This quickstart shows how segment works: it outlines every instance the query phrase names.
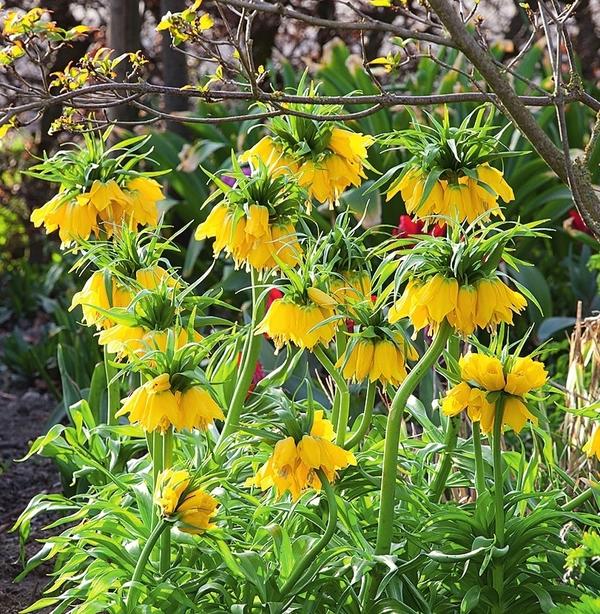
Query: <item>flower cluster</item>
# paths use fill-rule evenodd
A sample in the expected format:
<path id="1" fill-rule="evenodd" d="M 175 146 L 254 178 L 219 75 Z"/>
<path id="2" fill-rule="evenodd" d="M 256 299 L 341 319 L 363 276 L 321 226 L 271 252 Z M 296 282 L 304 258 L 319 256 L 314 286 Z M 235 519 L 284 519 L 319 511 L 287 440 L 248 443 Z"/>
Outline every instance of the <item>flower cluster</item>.
<path id="1" fill-rule="evenodd" d="M 442 410 L 445 415 L 454 416 L 466 409 L 471 420 L 480 422 L 482 431 L 487 434 L 493 429 L 496 413 L 495 402 L 489 401 L 489 393 L 503 393 L 495 400 L 502 403 L 502 422 L 517 432 L 521 431 L 528 419 L 537 424 L 537 419 L 528 409 L 523 398 L 532 391 L 543 386 L 547 379 L 547 374 L 542 363 L 529 357 L 509 357 L 504 364 L 497 357 L 480 354 L 470 353 L 460 358 L 459 362 L 461 382 L 449 390 L 442 403 Z"/>
<path id="2" fill-rule="evenodd" d="M 290 342 L 300 348 L 306 348 L 311 350 L 318 344 L 328 345 L 334 338 L 338 323 L 331 321 L 335 314 L 336 301 L 324 292 L 316 287 L 312 287 L 307 290 L 306 301 L 299 301 L 293 296 L 286 296 L 277 299 L 272 302 L 264 318 L 256 330 L 256 334 L 266 333 L 274 342 L 277 349 Z"/>
<path id="3" fill-rule="evenodd" d="M 293 224 L 277 225 L 270 225 L 268 208 L 258 205 L 251 205 L 247 214 L 237 215 L 223 204 L 213 207 L 205 222 L 199 225 L 195 235 L 196 240 L 215 237 L 214 249 L 215 255 L 224 250 L 231 256 L 236 264 L 246 263 L 251 267 L 257 269 L 270 269 L 276 267 L 279 260 L 288 266 L 296 266 L 302 253 Z"/>
<path id="4" fill-rule="evenodd" d="M 105 183 L 98 180 L 93 181 L 88 191 L 81 193 L 74 193 L 69 190 L 61 191 L 43 206 L 32 213 L 31 220 L 37 228 L 43 224 L 48 233 L 58 230 L 63 245 L 83 239 L 88 239 L 92 234 L 99 236 L 101 232 L 110 237 L 123 223 L 135 229 L 140 225 L 156 225 L 159 217 L 157 203 L 165 198 L 159 185 L 155 180 L 145 177 L 135 177 L 122 186 L 112 179 Z"/>
<path id="5" fill-rule="evenodd" d="M 117 415 L 119 416 L 128 414 L 131 422 L 140 424 L 147 431 L 159 431 L 164 432 L 172 427 L 178 430 L 189 430 L 196 428 L 205 431 L 214 420 L 223 420 L 225 415 L 206 389 L 199 385 L 188 381 L 182 377 L 177 378 L 185 383 L 176 388 L 172 384 L 171 377 L 167 372 L 155 377 L 136 389 L 131 395 L 124 400 L 122 406 Z"/>
<path id="6" fill-rule="evenodd" d="M 397 386 L 407 377 L 406 360 L 416 360 L 418 356 L 417 352 L 401 333 L 397 332 L 391 338 L 360 338 L 346 349 L 345 353 L 341 355 L 335 366 L 342 369 L 342 373 L 345 379 L 361 382 L 367 378 L 371 382 L 378 381 L 385 385 L 390 384 Z"/>
<path id="7" fill-rule="evenodd" d="M 180 470 L 166 469 L 159 474 L 155 488 L 154 501 L 159 508 L 163 516 L 169 519 L 175 519 L 183 532 L 198 534 L 214 526 L 211 522 L 212 517 L 217 513 L 218 503 L 216 499 L 201 489 L 191 487 L 192 478 L 186 470 Z"/>
<path id="8" fill-rule="evenodd" d="M 367 150 L 374 141 L 373 137 L 344 129 L 335 124 L 314 122 L 305 118 L 284 116 L 273 120 L 270 125 L 272 135 L 265 137 L 243 155 L 242 160 L 249 162 L 254 167 L 264 163 L 274 174 L 291 174 L 295 176 L 302 187 L 306 188 L 310 196 L 321 203 L 329 203 L 331 207 L 337 202 L 341 194 L 351 186 L 358 187 L 366 177 L 364 170 L 367 157 Z M 334 113 L 339 110 L 336 106 L 325 110 L 321 108 L 318 113 L 328 112 Z M 309 113 L 309 109 L 300 109 Z"/>
<path id="9" fill-rule="evenodd" d="M 400 192 L 405 203 L 407 212 L 422 218 L 441 216 L 471 223 L 484 217 L 492 215 L 504 217 L 498 203 L 500 197 L 506 204 L 514 199 L 514 193 L 499 170 L 486 163 L 477 166 L 471 176 L 467 175 L 460 176 L 454 183 L 444 179 L 438 179 L 428 186 L 427 181 L 428 177 L 420 167 L 410 167 L 390 188 L 387 193 L 387 201 Z"/>
<path id="10" fill-rule="evenodd" d="M 318 470 L 322 471 L 329 482 L 334 482 L 338 470 L 357 464 L 352 452 L 343 449 L 332 442 L 335 436 L 331 422 L 323 417 L 323 410 L 316 410 L 314 414 L 313 423 L 309 435 L 304 435 L 298 442 L 291 436 L 277 442 L 271 456 L 255 475 L 247 480 L 246 485 L 259 487 L 264 490 L 274 487 L 276 496 L 280 497 L 289 491 L 293 500 L 297 500 L 305 490 L 311 488 L 319 490 L 322 483 L 317 474 Z"/>
<path id="11" fill-rule="evenodd" d="M 407 316 L 417 331 L 427 326 L 435 331 L 445 319 L 460 333 L 466 336 L 471 334 L 478 328 L 493 328 L 501 322 L 512 324 L 513 314 L 521 312 L 527 305 L 525 297 L 517 291 L 511 289 L 501 280 L 495 276 L 478 280 L 472 285 L 459 285 L 458 279 L 450 278 L 437 274 L 426 281 L 416 280 L 409 281 L 401 297 L 391 308 L 388 316 L 391 324 Z"/>

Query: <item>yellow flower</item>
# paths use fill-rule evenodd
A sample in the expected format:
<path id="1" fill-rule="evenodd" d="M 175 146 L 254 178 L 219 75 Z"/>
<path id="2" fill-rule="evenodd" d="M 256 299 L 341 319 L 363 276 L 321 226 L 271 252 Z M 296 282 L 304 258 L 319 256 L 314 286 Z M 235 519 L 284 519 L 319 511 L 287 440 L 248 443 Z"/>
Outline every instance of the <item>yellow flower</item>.
<path id="1" fill-rule="evenodd" d="M 331 206 L 350 185 L 358 187 L 366 176 L 364 172 L 364 164 L 367 157 L 367 148 L 375 141 L 372 137 L 340 128 L 335 126 L 331 131 L 328 142 L 324 147 L 324 153 L 298 154 L 292 150 L 287 151 L 271 137 L 265 137 L 250 150 L 242 156 L 242 160 L 257 166 L 259 160 L 276 175 L 287 173 L 297 176 L 299 184 L 306 189 L 311 197 L 322 203 L 328 202 Z"/>
<path id="2" fill-rule="evenodd" d="M 133 293 L 116 281 L 114 277 L 104 270 L 100 270 L 93 273 L 84 285 L 83 289 L 74 295 L 69 310 L 73 310 L 76 306 L 81 305 L 83 313 L 83 321 L 89 326 L 95 325 L 98 329 L 109 327 L 114 323 L 96 308 L 108 310 L 112 307 L 127 307 L 133 298 Z"/>
<path id="3" fill-rule="evenodd" d="M 138 388 L 128 397 L 124 400 L 117 416 L 128 414 L 130 422 L 139 424 L 147 431 L 165 431 L 172 426 L 175 430 L 191 429 L 195 428 L 205 430 L 215 419 L 224 420 L 224 414 L 212 398 L 210 394 L 198 385 L 193 385 L 182 391 L 172 391 L 169 374 L 161 374 Z"/>
<path id="4" fill-rule="evenodd" d="M 583 452 L 589 457 L 591 457 L 595 455 L 598 460 L 600 460 L 600 426 L 596 426 L 591 437 L 590 438 L 583 448 Z"/>
<path id="5" fill-rule="evenodd" d="M 168 516 L 172 516 L 176 511 L 181 496 L 188 487 L 190 483 L 190 476 L 188 472 L 184 470 L 177 471 L 172 469 L 168 469 L 163 471 L 158 475 L 154 497 L 154 503 L 160 507 L 163 515 Z"/>
<path id="6" fill-rule="evenodd" d="M 415 360 L 418 356 L 411 344 L 404 339 L 399 332 L 393 341 L 389 339 L 361 339 L 342 355 L 337 361 L 336 368 L 342 368 L 342 373 L 345 379 L 352 380 L 359 382 L 367 378 L 372 382 L 379 381 L 384 384 L 389 383 L 397 387 L 406 377 L 406 359 Z"/>
<path id="7" fill-rule="evenodd" d="M 505 385 L 505 380 L 503 370 L 503 366 L 500 360 L 496 358 L 482 354 L 469 353 L 459 359 L 459 364 L 461 371 L 461 380 L 474 383 L 487 391 L 498 391 L 504 389 Z"/>
<path id="8" fill-rule="evenodd" d="M 124 220 L 133 228 L 141 224 L 156 224 L 158 217 L 156 202 L 164 197 L 158 183 L 150 178 L 139 177 L 129 181 L 124 191 L 114 179 L 106 182 L 94 180 L 88 192 L 77 194 L 68 194 L 62 191 L 40 208 L 33 211 L 30 218 L 36 227 L 44 225 L 48 234 L 58 229 L 62 244 L 66 245 L 73 241 L 86 240 L 93 234 L 98 236 L 102 230 L 109 238 Z"/>
<path id="9" fill-rule="evenodd" d="M 543 363 L 534 360 L 529 357 L 520 357 L 515 359 L 511 369 L 506 378 L 506 382 L 505 391 L 514 395 L 523 396 L 532 390 L 541 387 L 546 383 L 548 374 L 544 367 Z"/>
<path id="10" fill-rule="evenodd" d="M 492 329 L 502 322 L 513 324 L 513 314 L 522 311 L 526 306 L 526 300 L 522 294 L 511 289 L 498 278 L 482 279 L 471 285 L 459 286 L 456 279 L 448 279 L 438 274 L 424 282 L 417 280 L 410 280 L 400 298 L 391 308 L 387 316 L 391 324 L 407 316 L 416 330 L 429 326 L 435 331 L 445 317 L 456 331 L 465 336 L 472 334 L 478 327 Z"/>
<path id="11" fill-rule="evenodd" d="M 335 278 L 330 284 L 330 291 L 333 297 L 341 304 L 350 304 L 355 302 L 359 302 L 371 297 L 372 291 L 372 286 L 370 276 L 365 272 L 344 271 L 340 273 L 341 278 Z"/>
<path id="12" fill-rule="evenodd" d="M 97 308 L 108 310 L 113 307 L 125 308 L 129 306 L 134 297 L 134 292 L 124 286 L 107 270 L 102 269 L 93 273 L 84 285 L 81 291 L 74 294 L 70 308 L 72 311 L 78 304 L 82 306 L 84 322 L 89 326 L 94 325 L 98 328 L 108 328 L 114 324 L 105 314 L 100 312 Z M 136 281 L 141 289 L 154 290 L 163 282 L 170 286 L 174 286 L 176 282 L 165 269 L 156 265 L 148 268 L 141 269 L 136 272 Z M 115 331 L 116 335 L 120 334 Z"/>
<path id="13" fill-rule="evenodd" d="M 127 213 L 128 220 L 131 228 L 135 228 L 139 225 L 148 225 L 155 226 L 158 222 L 159 214 L 157 203 L 165 198 L 159 183 L 153 179 L 145 177 L 136 177 L 128 182 L 125 186 L 126 193 L 131 204 L 131 207 Z"/>
<path id="14" fill-rule="evenodd" d="M 192 534 L 199 534 L 208 529 L 212 528 L 214 525 L 211 521 L 212 517 L 217 514 L 218 503 L 216 499 L 207 493 L 199 489 L 196 489 L 186 495 L 178 507 L 178 511 L 181 531 Z"/>
<path id="15" fill-rule="evenodd" d="M 212 527 L 211 520 L 217 511 L 218 503 L 216 499 L 201 489 L 190 489 L 191 475 L 185 470 L 179 470 L 167 469 L 159 474 L 154 497 L 154 501 L 160 508 L 163 515 L 169 518 L 176 517 L 182 531 L 193 534 L 198 534 Z"/>
<path id="16" fill-rule="evenodd" d="M 247 215 L 237 215 L 222 204 L 218 204 L 212 210 L 205 221 L 198 226 L 195 237 L 198 241 L 212 236 L 216 239 L 213 248 L 215 256 L 224 250 L 233 258 L 236 266 L 245 264 L 255 269 L 271 269 L 277 266 L 279 260 L 288 266 L 295 266 L 303 254 L 293 224 L 272 224 L 269 219 L 269 212 L 267 208 L 259 205 L 250 205 Z"/>
<path id="17" fill-rule="evenodd" d="M 474 170 L 477 180 L 465 175 L 452 182 L 442 179 L 436 180 L 430 187 L 428 194 L 424 197 L 427 174 L 421 169 L 413 166 L 402 176 L 391 184 L 386 197 L 388 201 L 400 192 L 405 203 L 407 213 L 423 218 L 431 216 L 446 216 L 459 222 L 466 221 L 471 223 L 478 219 L 485 222 L 492 215 L 504 217 L 498 204 L 498 197 L 507 202 L 514 200 L 514 195 L 511 188 L 504 179 L 501 172 L 485 163 L 477 166 Z"/>
<path id="18" fill-rule="evenodd" d="M 494 428 L 496 405 L 488 401 L 486 396 L 488 392 L 501 392 L 502 396 L 497 398 L 503 405 L 503 426 L 507 425 L 516 432 L 521 431 L 528 419 L 537 425 L 537 419 L 529 410 L 522 397 L 532 390 L 543 386 L 548 376 L 542 364 L 527 357 L 514 359 L 512 369 L 505 378 L 503 364 L 497 357 L 470 353 L 459 359 L 461 382 L 449 390 L 442 402 L 442 410 L 445 415 L 453 416 L 466 409 L 471 420 L 480 422 L 482 431 L 487 434 Z"/>
<path id="19" fill-rule="evenodd" d="M 130 326 L 119 324 L 115 325 L 100 332 L 98 339 L 98 343 L 106 348 L 109 353 L 116 354 L 117 358 L 130 360 L 141 357 L 148 352 L 155 351 L 165 352 L 167 348 L 169 330 L 150 330 L 142 326 Z M 195 330 L 190 340 L 187 329 L 180 327 L 172 328 L 175 340 L 174 349 L 178 350 L 188 343 L 202 341 L 202 336 Z"/>
<path id="20" fill-rule="evenodd" d="M 470 386 L 465 382 L 461 382 L 448 391 L 442 402 L 442 410 L 445 415 L 450 416 L 454 416 L 466 409 L 470 419 L 473 421 L 480 421 L 487 422 L 491 416 L 493 420 L 493 417 L 495 409 L 494 404 L 487 401 L 485 391 Z"/>
<path id="21" fill-rule="evenodd" d="M 503 424 L 506 424 L 516 432 L 520 432 L 525 425 L 526 421 L 530 420 L 537 425 L 538 421 L 536 417 L 529 411 L 526 405 L 519 397 L 513 396 L 508 396 L 504 398 L 503 420 Z M 493 429 L 493 421 L 488 430 Z M 483 432 L 487 432 L 485 428 Z"/>
<path id="22" fill-rule="evenodd" d="M 336 479 L 338 470 L 357 463 L 353 454 L 331 442 L 335 435 L 330 421 L 324 418 L 322 410 L 315 411 L 313 425 L 309 435 L 304 435 L 297 444 L 293 437 L 288 437 L 276 443 L 272 454 L 265 464 L 258 470 L 257 474 L 246 481 L 246 486 L 256 486 L 264 490 L 274 487 L 277 499 L 287 492 L 291 494 L 293 500 L 297 500 L 303 492 L 310 488 L 317 490 L 322 486 L 317 474 L 319 468 L 331 483 Z"/>
<path id="23" fill-rule="evenodd" d="M 286 343 L 292 343 L 299 347 L 311 350 L 319 343 L 327 346 L 336 334 L 337 322 L 322 323 L 334 315 L 334 307 L 323 304 L 320 305 L 311 300 L 308 304 L 301 305 L 284 298 L 274 300 L 256 331 L 255 335 L 266 333 L 273 341 L 278 350 Z"/>
<path id="24" fill-rule="evenodd" d="M 91 234 L 98 235 L 99 231 L 97 218 L 98 212 L 92 203 L 85 196 L 69 197 L 60 192 L 44 205 L 33 211 L 30 218 L 35 227 L 45 226 L 46 232 L 50 233 L 58 229 L 61 242 L 63 246 L 79 239 L 88 239 Z"/>

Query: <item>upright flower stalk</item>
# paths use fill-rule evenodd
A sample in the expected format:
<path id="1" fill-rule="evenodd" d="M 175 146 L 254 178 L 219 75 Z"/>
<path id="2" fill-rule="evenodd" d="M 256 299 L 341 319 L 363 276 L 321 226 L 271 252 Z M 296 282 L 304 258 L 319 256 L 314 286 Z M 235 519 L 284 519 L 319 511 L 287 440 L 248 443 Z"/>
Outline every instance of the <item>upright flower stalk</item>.
<path id="1" fill-rule="evenodd" d="M 244 402 L 247 396 L 258 361 L 262 339 L 261 335 L 256 334 L 256 329 L 265 312 L 265 300 L 260 300 L 259 275 L 257 270 L 251 268 L 252 298 L 252 314 L 247 336 L 243 349 L 239 375 L 229 407 L 224 425 L 219 438 L 219 447 L 238 426 Z"/>
<path id="2" fill-rule="evenodd" d="M 448 339 L 453 330 L 449 323 L 445 319 L 441 324 L 430 346 L 408 375 L 394 396 L 388 418 L 385 440 L 378 525 L 375 553 L 381 555 L 390 553 L 393 536 L 393 527 L 394 511 L 396 500 L 396 485 L 398 450 L 402 416 L 409 397 L 430 368 L 435 364 L 441 355 Z"/>
<path id="3" fill-rule="evenodd" d="M 495 535 L 497 547 L 502 549 L 505 539 L 505 519 L 502 462 L 502 451 L 501 446 L 504 412 L 504 398 L 501 394 L 495 404 L 495 415 L 492 440 L 493 452 L 494 490 L 495 528 Z M 493 582 L 493 586 L 498 596 L 498 604 L 494 611 L 500 614 L 504 612 L 503 601 L 504 569 L 504 563 L 502 558 L 494 559 L 494 565 L 492 574 Z"/>

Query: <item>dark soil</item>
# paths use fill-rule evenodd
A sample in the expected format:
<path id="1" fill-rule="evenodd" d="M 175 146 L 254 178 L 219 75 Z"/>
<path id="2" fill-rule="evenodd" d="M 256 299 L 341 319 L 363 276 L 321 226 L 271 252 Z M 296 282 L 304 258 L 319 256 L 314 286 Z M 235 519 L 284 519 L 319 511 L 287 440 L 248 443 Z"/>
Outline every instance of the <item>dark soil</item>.
<path id="1" fill-rule="evenodd" d="M 0 613 L 5 614 L 16 614 L 39 598 L 49 579 L 45 575 L 52 571 L 50 565 L 42 565 L 34 570 L 18 584 L 12 582 L 22 569 L 19 559 L 19 539 L 17 534 L 9 532 L 15 521 L 33 496 L 42 492 L 56 492 L 60 490 L 59 478 L 56 469 L 50 460 L 34 457 L 23 463 L 16 463 L 15 459 L 23 458 L 34 439 L 45 432 L 48 418 L 55 404 L 54 399 L 46 393 L 30 389 L 20 389 L 9 382 L 13 379 L 4 372 L 0 395 L 0 406 L 3 426 L 0 432 Z M 48 517 L 32 522 L 31 534 L 27 547 L 27 555 L 31 556 L 40 546 L 35 540 L 43 537 L 42 522 L 48 522 Z"/>

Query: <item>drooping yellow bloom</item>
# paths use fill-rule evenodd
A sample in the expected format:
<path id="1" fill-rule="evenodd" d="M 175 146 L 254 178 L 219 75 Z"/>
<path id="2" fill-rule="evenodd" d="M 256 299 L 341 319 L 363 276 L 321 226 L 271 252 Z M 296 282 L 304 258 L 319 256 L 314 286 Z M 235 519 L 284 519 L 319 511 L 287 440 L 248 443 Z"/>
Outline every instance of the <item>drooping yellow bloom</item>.
<path id="1" fill-rule="evenodd" d="M 454 416 L 466 409 L 471 420 L 480 422 L 482 431 L 487 434 L 493 429 L 496 411 L 495 403 L 488 401 L 487 394 L 501 392 L 502 396 L 496 401 L 502 403 L 503 411 L 502 423 L 517 432 L 521 431 L 528 419 L 537 425 L 537 419 L 529 410 L 523 399 L 526 394 L 544 385 L 548 377 L 543 364 L 528 357 L 518 357 L 506 363 L 511 366 L 507 373 L 505 367 L 498 358 L 481 354 L 469 353 L 459 359 L 461 382 L 449 390 L 442 402 L 442 410 L 445 415 Z"/>
<path id="2" fill-rule="evenodd" d="M 125 187 L 125 190 L 131 205 L 130 210 L 123 212 L 132 229 L 136 228 L 140 225 L 148 225 L 153 226 L 158 223 L 159 213 L 157 203 L 165 198 L 160 185 L 156 180 L 145 177 L 136 177 L 128 182 Z"/>
<path id="3" fill-rule="evenodd" d="M 469 353 L 459 359 L 459 364 L 461 371 L 461 380 L 468 382 L 473 382 L 478 386 L 488 391 L 498 391 L 504 389 L 506 383 L 503 370 L 503 366 L 501 362 L 498 358 L 481 354 Z"/>
<path id="4" fill-rule="evenodd" d="M 244 264 L 256 269 L 271 269 L 277 266 L 279 260 L 288 266 L 295 266 L 303 253 L 293 224 L 272 224 L 269 220 L 269 213 L 266 207 L 259 205 L 251 205 L 247 215 L 236 214 L 221 203 L 214 207 L 204 222 L 199 225 L 194 238 L 200 240 L 210 237 L 216 238 L 213 247 L 215 256 L 224 250 L 233 258 L 236 266 Z"/>
<path id="5" fill-rule="evenodd" d="M 393 341 L 389 339 L 361 339 L 356 343 L 339 358 L 336 364 L 336 368 L 342 368 L 342 373 L 345 379 L 359 382 L 367 378 L 372 382 L 379 381 L 384 384 L 389 383 L 397 387 L 407 376 L 406 365 L 406 360 L 416 360 L 419 356 L 413 347 L 399 332 Z"/>
<path id="6" fill-rule="evenodd" d="M 311 350 L 319 343 L 327 346 L 335 335 L 338 324 L 334 321 L 323 323 L 335 314 L 335 300 L 325 293 L 312 287 L 309 291 L 309 302 L 305 304 L 298 304 L 286 298 L 276 299 L 270 306 L 264 318 L 256 330 L 256 334 L 266 333 L 273 341 L 278 350 L 286 343 L 292 343 L 299 347 Z"/>
<path id="7" fill-rule="evenodd" d="M 506 382 L 505 391 L 513 395 L 523 396 L 532 390 L 543 386 L 547 380 L 548 374 L 544 367 L 543 363 L 534 360 L 529 357 L 520 357 L 515 359 L 510 371 L 507 375 Z"/>
<path id="8" fill-rule="evenodd" d="M 190 476 L 188 472 L 184 470 L 178 470 L 168 469 L 161 472 L 158 476 L 154 496 L 154 502 L 161 510 L 163 515 L 170 516 L 176 512 L 178 504 L 182 494 L 188 487 L 190 483 Z"/>
<path id="9" fill-rule="evenodd" d="M 367 149 L 374 141 L 373 137 L 336 127 L 331 130 L 328 143 L 324 147 L 324 152 L 301 154 L 285 148 L 272 137 L 265 137 L 242 156 L 242 160 L 257 166 L 260 160 L 275 174 L 288 173 L 295 175 L 302 187 L 306 188 L 310 196 L 322 203 L 328 202 L 332 206 L 343 192 L 351 186 L 359 187 L 365 177 L 364 164 L 367 157 Z"/>
<path id="10" fill-rule="evenodd" d="M 473 421 L 489 422 L 490 416 L 493 421 L 493 418 L 495 409 L 494 404 L 487 401 L 485 391 L 471 386 L 465 382 L 461 382 L 448 391 L 442 402 L 442 410 L 445 415 L 454 416 L 466 409 L 469 417 Z"/>
<path id="11" fill-rule="evenodd" d="M 171 389 L 169 374 L 161 374 L 138 388 L 128 397 L 124 400 L 117 416 L 128 414 L 130 422 L 139 424 L 147 431 L 165 431 L 172 426 L 177 430 L 189 430 L 196 428 L 205 431 L 214 420 L 224 420 L 224 414 L 208 392 L 198 385 L 193 385 L 182 391 Z"/>
<path id="12" fill-rule="evenodd" d="M 459 286 L 457 279 L 448 279 L 438 273 L 425 282 L 418 280 L 410 280 L 400 298 L 391 308 L 387 317 L 392 324 L 405 317 L 409 317 L 416 331 L 428 326 L 435 331 L 445 318 L 460 333 L 465 336 L 472 334 L 478 327 L 492 329 L 500 322 L 513 323 L 513 314 L 523 310 L 527 303 L 523 295 L 509 288 L 504 282 L 497 278 L 479 280 L 472 285 Z"/>
<path id="13" fill-rule="evenodd" d="M 117 324 L 111 327 L 101 331 L 98 337 L 98 343 L 106 348 L 109 353 L 116 355 L 117 359 L 125 359 L 129 360 L 141 357 L 148 352 L 155 351 L 166 352 L 170 330 L 150 330 L 142 326 L 129 326 L 121 324 Z M 180 327 L 175 327 L 172 331 L 174 338 L 174 351 L 178 350 L 188 343 L 202 341 L 202 336 L 197 331 L 193 331 L 192 338 L 190 338 L 187 329 Z"/>
<path id="14" fill-rule="evenodd" d="M 30 218 L 36 227 L 44 225 L 48 234 L 58 229 L 62 244 L 66 245 L 73 241 L 88 239 L 92 233 L 97 236 L 102 230 L 109 238 L 124 221 L 133 229 L 142 224 L 156 224 L 158 217 L 157 202 L 164 198 L 160 185 L 154 180 L 144 177 L 138 177 L 129 181 L 124 189 L 113 180 L 102 182 L 96 179 L 91 185 L 89 191 L 78 194 L 61 191 L 43 206 L 33 211 Z"/>
<path id="15" fill-rule="evenodd" d="M 507 203 L 515 199 L 513 192 L 500 171 L 484 163 L 474 169 L 477 179 L 465 175 L 452 182 L 442 179 L 434 181 L 425 197 L 427 175 L 419 167 L 412 167 L 399 179 L 392 183 L 387 193 L 388 201 L 400 192 L 404 201 L 407 212 L 421 218 L 433 216 L 445 216 L 460 222 L 465 220 L 470 223 L 478 219 L 485 221 L 492 215 L 504 217 L 498 204 L 498 197 Z"/>
<path id="16" fill-rule="evenodd" d="M 271 456 L 255 475 L 246 481 L 246 486 L 256 486 L 264 490 L 274 487 L 278 498 L 289 491 L 293 500 L 297 500 L 303 492 L 310 488 L 320 490 L 321 482 L 316 472 L 319 469 L 324 472 L 329 482 L 333 482 L 337 476 L 337 471 L 357 463 L 353 454 L 332 443 L 335 434 L 330 421 L 323 417 L 322 409 L 315 412 L 310 435 L 304 435 L 298 443 L 291 436 L 277 442 Z"/>
<path id="17" fill-rule="evenodd" d="M 594 430 L 592 435 L 588 441 L 583 447 L 583 451 L 589 458 L 595 455 L 598 460 L 600 460 L 600 426 L 596 426 Z"/>
<path id="18" fill-rule="evenodd" d="M 218 503 L 216 499 L 201 489 L 190 489 L 191 475 L 185 470 L 179 470 L 167 469 L 159 474 L 153 501 L 159 506 L 163 515 L 169 518 L 176 516 L 180 530 L 193 534 L 198 534 L 212 527 L 211 519 L 217 512 Z"/>
<path id="19" fill-rule="evenodd" d="M 114 323 L 96 308 L 107 310 L 113 307 L 127 307 L 133 298 L 133 292 L 123 286 L 112 276 L 104 270 L 100 270 L 93 273 L 84 285 L 81 291 L 77 292 L 73 297 L 70 310 L 73 310 L 76 306 L 81 305 L 83 313 L 83 321 L 89 326 L 95 325 L 98 329 L 109 327 Z"/>
<path id="20" fill-rule="evenodd" d="M 334 278 L 330 285 L 330 291 L 333 297 L 341 304 L 349 304 L 362 301 L 366 299 L 370 299 L 372 292 L 372 285 L 370 276 L 365 272 L 344 271 L 340 273 L 341 278 Z"/>
<path id="21" fill-rule="evenodd" d="M 72 310 L 79 305 L 82 306 L 84 322 L 89 326 L 94 325 L 98 328 L 107 328 L 113 325 L 111 319 L 97 309 L 108 310 L 114 307 L 127 308 L 135 296 L 135 291 L 124 286 L 107 270 L 100 270 L 93 273 L 87 281 L 81 291 L 74 294 L 70 308 Z M 148 268 L 141 269 L 136 272 L 136 282 L 141 289 L 154 290 L 163 282 L 170 286 L 174 286 L 176 282 L 165 269 L 156 265 Z"/>

